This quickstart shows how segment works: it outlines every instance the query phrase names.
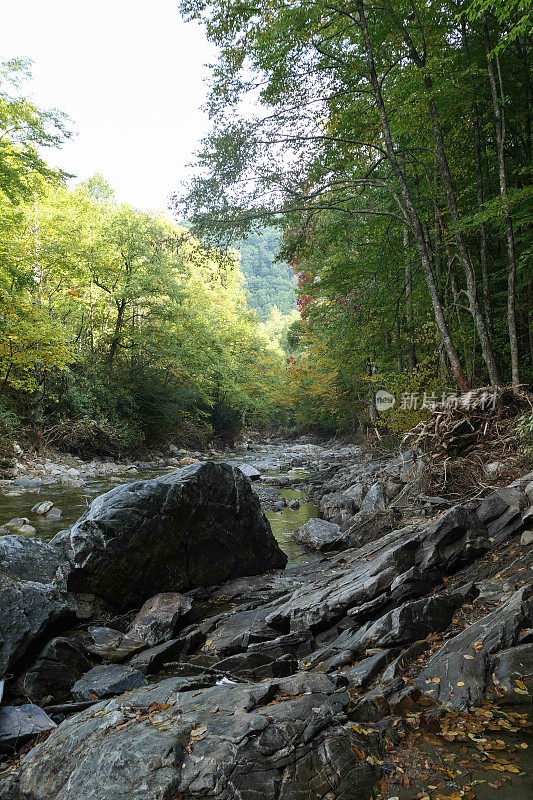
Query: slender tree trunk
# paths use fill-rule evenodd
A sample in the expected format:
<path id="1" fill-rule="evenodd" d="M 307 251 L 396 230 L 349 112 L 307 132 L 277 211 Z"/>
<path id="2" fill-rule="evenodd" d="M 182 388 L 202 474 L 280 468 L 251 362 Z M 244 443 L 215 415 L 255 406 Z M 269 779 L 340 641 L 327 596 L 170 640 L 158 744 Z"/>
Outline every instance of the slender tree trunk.
<path id="1" fill-rule="evenodd" d="M 482 221 L 479 226 L 480 246 L 480 260 L 482 280 L 484 310 L 486 323 L 491 341 L 494 339 L 494 330 L 492 306 L 489 278 L 487 254 L 487 242 L 486 225 Z M 482 167 L 482 149 L 480 133 L 479 116 L 479 111 L 476 101 L 473 104 L 473 121 L 475 141 L 475 161 L 476 177 L 477 199 L 478 211 L 482 212 L 484 208 L 484 193 Z"/>
<path id="2" fill-rule="evenodd" d="M 409 229 L 404 225 L 403 236 L 403 240 L 405 255 L 405 290 L 406 302 L 405 300 L 408 344 L 408 354 L 409 372 L 412 372 L 416 366 L 416 348 L 414 340 L 413 318 L 412 299 L 412 276 L 411 265 L 409 255 Z"/>
<path id="3" fill-rule="evenodd" d="M 480 248 L 480 263 L 481 269 L 485 322 L 492 343 L 494 336 L 494 330 L 487 257 L 487 239 L 485 222 L 481 222 L 479 226 Z M 472 101 L 472 114 L 475 148 L 475 167 L 477 200 L 478 212 L 482 212 L 484 208 L 484 191 L 482 165 L 482 150 L 480 118 L 477 100 Z M 463 47 L 469 67 L 471 63 L 468 41 L 465 16 L 461 15 L 461 28 Z"/>
<path id="4" fill-rule="evenodd" d="M 369 416 L 372 423 L 376 422 L 378 417 L 374 387 L 372 386 L 369 396 Z M 369 377 L 373 376 L 375 370 L 371 359 L 368 359 L 367 364 L 367 373 Z"/>
<path id="5" fill-rule="evenodd" d="M 107 364 L 108 368 L 111 368 L 120 340 L 120 336 L 126 304 L 126 301 L 123 297 L 119 303 L 117 300 L 117 316 L 114 333 L 112 338 L 107 360 Z"/>
<path id="6" fill-rule="evenodd" d="M 33 428 L 31 436 L 31 442 L 36 452 L 39 453 L 42 441 L 43 417 L 43 408 L 46 389 L 46 373 L 43 369 L 41 364 L 34 362 L 34 369 L 35 389 L 33 393 L 33 407 L 32 411 L 33 423 Z"/>
<path id="7" fill-rule="evenodd" d="M 410 35 L 405 27 L 401 25 L 401 34 L 409 51 L 410 58 L 417 68 L 424 70 L 424 82 L 429 98 L 428 102 L 435 143 L 437 160 L 449 210 L 455 224 L 455 239 L 458 255 L 464 271 L 470 307 L 479 336 L 483 357 L 487 367 L 491 383 L 496 386 L 500 382 L 498 370 L 484 320 L 481 314 L 478 300 L 475 274 L 464 238 L 459 226 L 460 221 L 458 207 L 446 153 L 443 134 L 437 107 L 433 94 L 433 81 L 425 69 L 426 65 L 425 54 L 420 56 Z M 358 7 L 363 7 L 363 1 L 359 0 Z M 368 31 L 363 25 L 367 39 Z"/>
<path id="8" fill-rule="evenodd" d="M 430 96 L 429 105 L 437 156 L 447 202 L 451 217 L 456 226 L 454 237 L 460 262 L 464 271 L 468 296 L 471 310 L 479 337 L 482 354 L 489 374 L 489 378 L 493 386 L 498 386 L 500 382 L 499 372 L 492 348 L 489 335 L 479 305 L 475 274 L 463 235 L 458 226 L 460 222 L 460 216 L 445 148 L 443 135 L 438 112 L 435 100 Z M 430 77 L 426 75 L 425 84 L 428 92 L 432 92 L 433 84 Z"/>
<path id="9" fill-rule="evenodd" d="M 90 311 L 90 349 L 92 355 L 94 352 L 94 320 L 93 297 L 93 283 L 91 279 L 89 289 Z"/>
<path id="10" fill-rule="evenodd" d="M 378 77 L 376 71 L 372 46 L 368 30 L 363 0 L 359 0 L 356 4 L 358 16 L 363 31 L 369 76 L 375 99 L 388 158 L 399 187 L 404 207 L 404 215 L 413 233 L 420 258 L 438 329 L 450 363 L 451 368 L 459 386 L 464 391 L 468 390 L 468 384 L 446 320 L 444 312 L 435 281 L 422 225 L 409 192 L 406 180 L 395 153 L 390 127 Z"/>
<path id="11" fill-rule="evenodd" d="M 528 289 L 528 335 L 530 354 L 530 360 L 533 367 L 533 280 L 529 282 Z"/>
<path id="12" fill-rule="evenodd" d="M 400 321 L 397 315 L 395 322 L 395 337 L 396 349 L 397 371 L 400 375 L 403 371 L 403 359 L 401 338 Z"/>
<path id="13" fill-rule="evenodd" d="M 9 377 L 11 373 L 13 364 L 11 363 L 10 363 L 3 380 L 2 384 L 0 388 L 0 396 L 1 396 L 6 388 Z"/>
<path id="14" fill-rule="evenodd" d="M 516 265 L 514 249 L 514 237 L 512 221 L 507 196 L 507 188 L 504 147 L 505 135 L 505 122 L 502 86 L 499 92 L 494 69 L 494 64 L 490 56 L 491 50 L 489 31 L 485 17 L 483 22 L 487 65 L 492 101 L 495 124 L 496 147 L 500 195 L 502 199 L 505 223 L 505 237 L 507 253 L 508 270 L 507 293 L 507 318 L 511 360 L 512 382 L 513 386 L 518 386 L 520 381 L 518 343 L 516 324 Z"/>

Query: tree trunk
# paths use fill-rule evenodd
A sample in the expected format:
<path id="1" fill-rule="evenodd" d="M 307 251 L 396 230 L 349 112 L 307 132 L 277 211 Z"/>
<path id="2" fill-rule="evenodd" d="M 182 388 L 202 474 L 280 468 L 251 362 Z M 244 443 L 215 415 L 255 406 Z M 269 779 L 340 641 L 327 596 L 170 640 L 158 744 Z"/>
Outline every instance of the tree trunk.
<path id="1" fill-rule="evenodd" d="M 530 354 L 530 360 L 533 367 L 533 280 L 529 282 L 528 289 L 528 334 Z"/>
<path id="2" fill-rule="evenodd" d="M 400 323 L 397 315 L 395 322 L 395 336 L 396 350 L 397 370 L 400 375 L 403 371 L 403 359 L 401 339 Z"/>
<path id="3" fill-rule="evenodd" d="M 46 389 L 46 372 L 43 370 L 42 365 L 36 362 L 34 366 L 35 389 L 33 393 L 33 397 L 32 420 L 33 424 L 30 439 L 32 446 L 38 454 L 40 451 L 42 440 L 43 416 L 43 407 Z"/>
<path id="4" fill-rule="evenodd" d="M 486 323 L 491 341 L 494 339 L 494 329 L 487 256 L 487 244 L 486 225 L 482 221 L 479 226 L 480 246 L 480 260 L 482 280 L 484 310 Z M 482 212 L 484 208 L 484 194 L 482 168 L 482 151 L 479 121 L 479 111 L 477 103 L 473 103 L 473 109 L 475 144 L 475 161 L 476 177 L 477 199 L 478 211 Z"/>
<path id="5" fill-rule="evenodd" d="M 475 274 L 462 232 L 458 228 L 460 217 L 444 143 L 444 139 L 435 100 L 430 96 L 429 107 L 435 142 L 437 157 L 449 210 L 452 219 L 456 225 L 454 237 L 457 249 L 457 253 L 465 275 L 467 291 L 471 310 L 479 337 L 482 354 L 488 371 L 490 381 L 493 386 L 500 385 L 499 371 L 496 362 L 487 330 L 479 305 Z M 424 80 L 428 92 L 432 92 L 433 84 L 430 77 L 426 76 Z"/>
<path id="6" fill-rule="evenodd" d="M 412 372 L 416 366 L 416 348 L 414 340 L 412 300 L 412 276 L 411 265 L 409 255 L 409 235 L 408 228 L 404 225 L 403 238 L 405 257 L 405 282 L 407 333 L 408 341 L 408 354 L 409 372 Z"/>
<path id="7" fill-rule="evenodd" d="M 507 320 L 511 359 L 512 385 L 516 387 L 520 383 L 518 344 L 516 325 L 515 301 L 516 297 L 516 263 L 515 259 L 513 226 L 508 204 L 504 148 L 505 134 L 505 121 L 502 91 L 498 92 L 498 87 L 495 74 L 493 61 L 490 56 L 491 48 L 488 26 L 485 17 L 483 23 L 484 28 L 485 48 L 495 124 L 497 160 L 500 194 L 503 204 L 505 224 L 505 237 L 507 253 L 508 270 L 507 291 Z"/>
<path id="8" fill-rule="evenodd" d="M 111 368 L 120 340 L 120 336 L 126 304 L 125 298 L 121 298 L 120 302 L 116 300 L 117 306 L 117 318 L 114 333 L 111 342 L 107 360 L 107 364 L 108 368 Z"/>
<path id="9" fill-rule="evenodd" d="M 93 283 L 91 279 L 89 289 L 90 311 L 90 348 L 91 354 L 94 354 L 94 319 L 93 296 Z"/>
<path id="10" fill-rule="evenodd" d="M 479 226 L 480 246 L 480 262 L 482 279 L 483 299 L 485 322 L 491 341 L 494 341 L 494 331 L 487 258 L 487 239 L 485 222 L 481 222 Z M 475 163 L 477 204 L 479 214 L 484 210 L 484 193 L 482 163 L 482 145 L 480 131 L 480 122 L 478 102 L 474 99 L 472 103 L 472 114 L 475 145 Z M 471 63 L 468 41 L 465 16 L 461 15 L 461 28 L 463 47 L 469 67 Z"/>

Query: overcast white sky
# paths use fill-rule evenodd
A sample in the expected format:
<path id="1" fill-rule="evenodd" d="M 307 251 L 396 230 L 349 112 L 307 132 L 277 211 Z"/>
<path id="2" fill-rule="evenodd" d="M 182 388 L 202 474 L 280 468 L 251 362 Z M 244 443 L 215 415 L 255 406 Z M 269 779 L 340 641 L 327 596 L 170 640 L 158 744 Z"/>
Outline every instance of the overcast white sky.
<path id="1" fill-rule="evenodd" d="M 216 60 L 216 50 L 207 43 L 200 28 L 182 21 L 177 10 L 177 0 L 49 0 L 17 0 L 3 4 L 0 27 L 0 61 L 20 55 L 34 59 L 31 93 L 39 105 L 60 108 L 71 117 L 76 136 L 56 152 L 47 150 L 48 160 L 83 179 L 97 172 L 103 175 L 116 191 L 118 198 L 141 208 L 165 209 L 169 195 L 186 175 L 185 169 L 201 137 L 208 130 L 208 119 L 198 108 L 205 102 L 206 87 L 202 80 L 208 73 L 203 64 Z"/>

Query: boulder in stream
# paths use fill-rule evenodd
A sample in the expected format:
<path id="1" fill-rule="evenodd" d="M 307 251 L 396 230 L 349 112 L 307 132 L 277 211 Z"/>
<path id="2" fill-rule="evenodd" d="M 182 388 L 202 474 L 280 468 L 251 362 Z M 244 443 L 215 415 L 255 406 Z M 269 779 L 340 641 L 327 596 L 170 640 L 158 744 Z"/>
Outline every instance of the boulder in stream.
<path id="1" fill-rule="evenodd" d="M 349 536 L 347 532 L 342 531 L 339 525 L 319 518 L 311 518 L 303 525 L 294 531 L 293 538 L 297 541 L 314 549 L 325 551 L 333 549 L 341 549 L 348 546 L 349 540 Z"/>
<path id="2" fill-rule="evenodd" d="M 249 482 L 238 468 L 214 462 L 201 462 L 158 478 L 119 486 L 94 500 L 87 511 L 70 530 L 58 533 L 51 543 L 63 549 L 71 565 L 67 588 L 74 593 L 91 593 L 120 609 L 135 607 L 157 593 L 183 591 L 194 587 L 215 585 L 236 577 L 255 574 L 285 566 L 287 558 L 278 545 Z"/>

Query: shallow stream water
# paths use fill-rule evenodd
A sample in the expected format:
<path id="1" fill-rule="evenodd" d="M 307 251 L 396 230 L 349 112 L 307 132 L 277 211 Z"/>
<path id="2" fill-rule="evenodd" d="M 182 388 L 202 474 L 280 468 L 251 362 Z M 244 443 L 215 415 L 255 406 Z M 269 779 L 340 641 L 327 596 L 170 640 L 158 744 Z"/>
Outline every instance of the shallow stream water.
<path id="1" fill-rule="evenodd" d="M 121 473 L 117 475 L 88 479 L 81 487 L 72 487 L 53 484 L 26 491 L 24 494 L 8 496 L 0 495 L 0 526 L 14 517 L 23 517 L 29 519 L 30 524 L 37 530 L 37 536 L 48 541 L 58 532 L 72 525 L 85 511 L 91 502 L 98 496 L 119 485 L 152 478 L 174 471 L 176 467 L 159 467 L 151 469 L 138 470 L 135 474 Z M 294 541 L 291 534 L 296 528 L 304 524 L 308 519 L 317 515 L 318 510 L 316 506 L 307 502 L 302 502 L 298 510 L 285 509 L 281 512 L 267 511 L 266 515 L 270 522 L 273 533 L 279 544 L 289 558 L 288 566 L 310 560 L 313 556 L 313 552 Z M 64 513 L 60 520 L 51 520 L 30 511 L 39 501 L 50 500 Z M 280 489 L 280 494 L 288 500 L 293 499 L 305 500 L 300 492 L 287 489 Z M 306 475 L 303 471 L 292 470 L 290 475 L 302 477 Z M 281 477 L 289 473 L 275 472 L 276 476 Z M 241 460 L 232 456 L 231 461 Z M 252 462 L 249 457 L 243 460 Z"/>

